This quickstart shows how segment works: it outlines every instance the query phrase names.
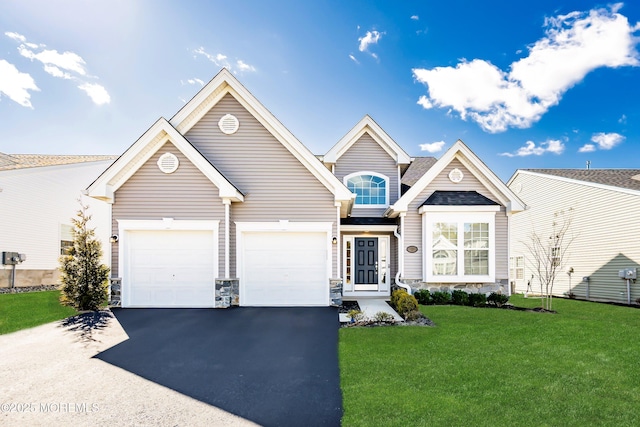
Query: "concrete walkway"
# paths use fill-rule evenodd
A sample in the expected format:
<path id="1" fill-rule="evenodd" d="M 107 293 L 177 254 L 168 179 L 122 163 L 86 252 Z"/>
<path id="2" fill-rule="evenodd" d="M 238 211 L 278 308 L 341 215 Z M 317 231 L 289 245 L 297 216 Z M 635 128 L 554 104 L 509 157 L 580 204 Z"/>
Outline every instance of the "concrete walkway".
<path id="1" fill-rule="evenodd" d="M 393 315 L 396 322 L 404 322 L 403 318 L 389 305 L 385 299 L 379 298 L 371 298 L 367 299 L 357 299 L 358 304 L 365 317 L 371 319 L 375 317 L 376 313 L 381 312 L 385 312 Z M 345 313 L 340 313 L 339 318 L 341 323 L 349 322 L 350 320 Z"/>

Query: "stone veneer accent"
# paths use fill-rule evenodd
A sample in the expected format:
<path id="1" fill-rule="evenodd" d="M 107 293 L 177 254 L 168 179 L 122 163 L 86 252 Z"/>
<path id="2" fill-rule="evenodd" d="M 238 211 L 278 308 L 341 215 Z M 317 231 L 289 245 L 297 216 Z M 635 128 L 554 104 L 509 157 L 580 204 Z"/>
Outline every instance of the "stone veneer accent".
<path id="1" fill-rule="evenodd" d="M 342 305 L 342 301 L 343 281 L 340 277 L 336 279 L 330 279 L 330 306 L 338 307 Z"/>
<path id="2" fill-rule="evenodd" d="M 121 306 L 121 278 L 110 278 L 110 287 L 109 302 L 109 306 L 113 307 L 117 307 Z"/>
<path id="3" fill-rule="evenodd" d="M 214 308 L 226 308 L 239 305 L 239 279 L 235 278 L 227 278 L 223 279 L 215 279 L 215 301 Z"/>

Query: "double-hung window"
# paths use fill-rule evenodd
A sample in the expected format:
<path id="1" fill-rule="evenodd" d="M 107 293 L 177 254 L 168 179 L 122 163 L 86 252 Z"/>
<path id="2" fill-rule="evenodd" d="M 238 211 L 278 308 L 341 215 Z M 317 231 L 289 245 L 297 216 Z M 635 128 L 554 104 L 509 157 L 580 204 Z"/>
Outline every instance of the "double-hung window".
<path id="1" fill-rule="evenodd" d="M 425 256 L 424 268 L 427 281 L 436 282 L 475 282 L 482 283 L 495 282 L 495 212 L 463 213 L 445 213 L 441 211 L 433 212 L 422 210 L 423 220 Z"/>

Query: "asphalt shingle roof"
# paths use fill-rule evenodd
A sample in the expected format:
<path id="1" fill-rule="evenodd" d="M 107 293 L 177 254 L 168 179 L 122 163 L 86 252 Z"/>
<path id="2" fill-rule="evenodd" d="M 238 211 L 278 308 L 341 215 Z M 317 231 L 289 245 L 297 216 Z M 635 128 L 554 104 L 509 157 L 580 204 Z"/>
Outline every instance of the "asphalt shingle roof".
<path id="1" fill-rule="evenodd" d="M 421 205 L 423 206 L 427 205 L 448 206 L 470 206 L 493 205 L 497 205 L 499 204 L 475 191 L 436 191 Z"/>
<path id="2" fill-rule="evenodd" d="M 47 166 L 51 166 L 98 161 L 115 160 L 119 156 L 109 155 L 52 155 L 30 154 L 8 154 L 0 153 L 0 171 Z"/>
<path id="3" fill-rule="evenodd" d="M 401 179 L 401 183 L 407 186 L 412 187 L 437 161 L 437 159 L 433 157 L 416 157 L 412 162 L 403 175 Z"/>
<path id="4" fill-rule="evenodd" d="M 576 180 L 605 185 L 640 191 L 640 169 L 522 169 L 525 171 L 561 177 Z"/>

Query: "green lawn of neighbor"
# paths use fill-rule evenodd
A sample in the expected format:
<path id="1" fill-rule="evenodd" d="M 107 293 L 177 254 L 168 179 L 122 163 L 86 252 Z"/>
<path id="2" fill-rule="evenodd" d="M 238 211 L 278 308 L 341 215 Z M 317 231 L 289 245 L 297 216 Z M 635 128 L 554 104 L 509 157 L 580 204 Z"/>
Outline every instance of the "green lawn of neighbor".
<path id="1" fill-rule="evenodd" d="M 457 306 L 420 306 L 422 312 L 436 323 L 436 327 L 401 326 L 366 328 L 342 328 L 339 333 L 339 350 L 345 426 L 640 426 L 640 309 L 572 300 L 554 299 L 555 314 Z M 540 300 L 515 296 L 510 300 L 515 306 L 540 306 Z"/>
<path id="2" fill-rule="evenodd" d="M 0 334 L 4 334 L 66 318 L 77 313 L 73 308 L 62 306 L 59 302 L 60 291 L 42 291 L 40 292 L 35 292 L 8 294 L 0 294 Z"/>

